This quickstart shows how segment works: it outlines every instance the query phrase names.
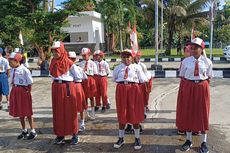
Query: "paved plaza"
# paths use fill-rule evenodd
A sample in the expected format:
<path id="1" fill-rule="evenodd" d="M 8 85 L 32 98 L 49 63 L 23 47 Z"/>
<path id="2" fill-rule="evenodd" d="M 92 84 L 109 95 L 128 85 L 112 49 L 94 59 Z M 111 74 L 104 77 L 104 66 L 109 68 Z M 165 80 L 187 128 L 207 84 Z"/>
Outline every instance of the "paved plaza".
<path id="1" fill-rule="evenodd" d="M 115 84 L 109 78 L 109 98 L 112 104 L 110 110 L 103 114 L 98 112 L 95 120 L 86 122 L 86 131 L 79 134 L 80 138 L 80 141 L 78 145 L 74 146 L 69 145 L 69 140 L 71 137 L 67 137 L 67 141 L 65 145 L 58 146 L 53 144 L 54 135 L 52 129 L 51 89 L 51 78 L 47 77 L 38 77 L 34 79 L 34 83 L 32 88 L 34 116 L 37 127 L 38 137 L 34 140 L 30 141 L 24 140 L 16 140 L 17 135 L 21 132 L 19 121 L 9 116 L 7 111 L 1 110 L 0 113 L 0 152 L 23 152 L 27 153 L 32 152 L 109 152 L 134 152 L 133 145 L 134 139 L 134 135 L 126 135 L 125 138 L 126 143 L 121 149 L 113 149 L 113 143 L 116 142 L 118 133 L 118 125 L 116 117 L 115 98 Z M 136 152 L 171 153 L 175 152 L 178 153 L 182 152 L 179 147 L 184 143 L 185 137 L 177 134 L 177 131 L 175 126 L 176 106 L 176 101 L 179 82 L 178 78 L 153 79 L 153 88 L 150 97 L 150 111 L 147 118 L 142 125 L 144 126 L 144 130 L 140 137 L 143 145 L 141 150 Z M 210 131 L 208 137 L 208 142 L 211 153 L 229 152 L 228 145 L 230 142 L 230 119 L 229 121 L 230 107 L 229 103 L 230 95 L 228 92 L 230 88 L 230 79 L 213 79 L 211 82 L 211 98 Z M 198 135 L 193 137 L 194 146 L 190 152 L 192 153 L 198 152 L 200 141 Z"/>

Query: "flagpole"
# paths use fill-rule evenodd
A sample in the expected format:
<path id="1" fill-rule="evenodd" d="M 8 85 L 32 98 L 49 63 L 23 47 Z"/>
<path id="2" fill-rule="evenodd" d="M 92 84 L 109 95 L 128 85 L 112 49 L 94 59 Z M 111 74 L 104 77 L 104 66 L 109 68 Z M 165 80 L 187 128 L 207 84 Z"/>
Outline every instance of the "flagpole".
<path id="1" fill-rule="evenodd" d="M 163 69 L 161 64 L 160 66 L 158 63 L 158 0 L 155 0 L 155 63 L 151 65 L 151 69 L 156 70 L 161 70 Z"/>
<path id="2" fill-rule="evenodd" d="M 155 65 L 158 65 L 158 0 L 155 0 Z"/>
<path id="3" fill-rule="evenodd" d="M 210 58 L 212 61 L 212 57 L 213 49 L 212 51 L 213 37 L 213 23 L 214 19 L 213 12 L 215 0 L 212 0 L 211 6 L 210 9 L 210 47 L 209 45 L 210 49 Z"/>
<path id="4" fill-rule="evenodd" d="M 161 0 L 161 6 L 162 4 L 161 11 L 161 43 L 160 41 L 161 45 L 160 43 L 161 47 L 160 45 L 161 48 L 161 52 L 163 52 L 163 6 L 164 8 L 163 0 Z"/>

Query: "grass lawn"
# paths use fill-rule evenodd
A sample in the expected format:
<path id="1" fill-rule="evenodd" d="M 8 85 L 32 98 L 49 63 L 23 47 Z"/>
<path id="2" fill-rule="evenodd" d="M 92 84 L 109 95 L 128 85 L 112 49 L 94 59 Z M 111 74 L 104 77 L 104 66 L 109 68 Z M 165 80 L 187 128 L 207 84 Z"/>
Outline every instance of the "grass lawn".
<path id="1" fill-rule="evenodd" d="M 141 50 L 142 52 L 142 58 L 155 58 L 155 49 L 143 49 Z M 171 51 L 171 55 L 169 56 L 165 56 L 159 55 L 159 58 L 168 58 L 183 57 L 183 55 L 177 55 L 176 49 L 172 49 Z M 221 48 L 219 49 L 220 48 L 216 49 L 218 48 L 213 48 L 213 57 L 222 57 L 223 55 L 223 50 Z M 118 54 L 112 54 L 114 55 L 106 56 L 106 58 L 120 58 L 120 55 Z M 205 49 L 206 51 L 206 53 L 208 57 L 210 56 L 210 52 L 209 49 Z M 163 52 L 159 51 L 159 54 Z"/>

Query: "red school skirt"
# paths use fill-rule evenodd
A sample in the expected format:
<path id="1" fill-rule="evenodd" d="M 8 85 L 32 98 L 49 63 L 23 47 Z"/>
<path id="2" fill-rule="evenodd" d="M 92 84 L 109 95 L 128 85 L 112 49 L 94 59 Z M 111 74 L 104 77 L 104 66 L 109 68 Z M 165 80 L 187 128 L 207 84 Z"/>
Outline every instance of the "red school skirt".
<path id="1" fill-rule="evenodd" d="M 152 78 L 148 81 L 150 82 L 145 83 L 141 83 L 140 85 L 142 97 L 143 97 L 144 105 L 147 106 L 148 106 L 149 96 L 150 93 L 152 89 Z"/>
<path id="2" fill-rule="evenodd" d="M 203 81 L 199 83 L 196 83 L 185 79 L 182 81 L 181 88 L 181 93 L 179 90 L 178 97 L 178 103 L 179 103 L 177 107 L 178 110 L 177 115 L 177 123 L 176 123 L 179 130 L 186 131 L 192 131 L 194 132 L 205 131 L 209 130 L 209 122 L 210 102 L 210 89 L 208 80 Z"/>
<path id="3" fill-rule="evenodd" d="M 83 90 L 82 85 L 80 82 L 78 83 L 75 82 L 76 93 L 77 103 L 78 103 L 77 107 L 77 111 L 80 112 L 84 112 L 82 111 L 87 109 L 87 105 L 85 95 Z"/>
<path id="4" fill-rule="evenodd" d="M 144 120 L 144 104 L 143 99 L 141 96 L 140 90 L 140 86 L 137 84 L 127 84 L 117 83 L 116 90 L 116 104 L 117 112 L 118 122 L 122 124 L 130 123 L 131 124 L 138 124 Z"/>
<path id="5" fill-rule="evenodd" d="M 32 106 L 31 86 L 12 86 L 12 88 L 10 94 L 10 100 L 9 98 L 10 106 L 9 115 L 13 116 L 14 117 L 29 117 L 33 115 Z"/>
<path id="6" fill-rule="evenodd" d="M 183 111 L 183 97 L 184 97 L 183 93 L 187 90 L 185 86 L 184 85 L 184 78 L 181 78 L 180 82 L 179 87 L 177 98 L 176 114 L 176 126 L 179 127 L 183 124 L 182 120 L 182 116 L 181 112 Z M 178 130 L 180 130 L 179 128 Z"/>
<path id="7" fill-rule="evenodd" d="M 96 93 L 96 85 L 95 80 L 93 76 L 88 76 L 88 79 L 86 79 L 82 81 L 82 85 L 85 95 L 86 98 L 90 98 L 95 97 Z"/>
<path id="8" fill-rule="evenodd" d="M 78 124 L 77 107 L 76 88 L 75 89 L 76 86 L 74 82 L 63 83 L 53 82 L 52 85 L 52 102 L 53 118 L 53 122 L 54 134 L 58 136 L 72 135 L 73 134 L 78 132 Z"/>

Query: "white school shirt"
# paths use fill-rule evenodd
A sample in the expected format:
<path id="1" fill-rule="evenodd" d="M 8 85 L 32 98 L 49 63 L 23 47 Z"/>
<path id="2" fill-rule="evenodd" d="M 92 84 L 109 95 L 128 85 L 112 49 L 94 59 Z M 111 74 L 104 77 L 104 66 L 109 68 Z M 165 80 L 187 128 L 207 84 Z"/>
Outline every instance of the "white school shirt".
<path id="1" fill-rule="evenodd" d="M 141 66 L 142 70 L 146 76 L 148 80 L 150 80 L 152 76 L 151 77 L 151 73 L 147 70 L 147 66 L 143 63 L 141 62 L 136 63 Z"/>
<path id="2" fill-rule="evenodd" d="M 0 57 L 0 72 L 2 73 L 3 72 L 7 72 L 8 69 L 10 69 L 9 63 L 7 59 L 1 56 Z"/>
<path id="3" fill-rule="evenodd" d="M 82 80 L 83 78 L 83 74 L 81 73 L 79 68 L 78 68 L 74 63 L 66 73 L 61 75 L 62 76 L 55 77 L 51 76 L 52 79 L 55 80 L 70 81 Z"/>
<path id="4" fill-rule="evenodd" d="M 32 76 L 30 70 L 26 68 L 22 63 L 21 65 L 16 68 L 12 68 L 10 74 L 10 83 L 13 84 L 17 85 L 26 86 L 31 85 L 33 82 Z M 14 76 L 14 80 L 13 78 Z"/>
<path id="5" fill-rule="evenodd" d="M 131 64 L 128 66 L 124 65 L 126 64 L 121 63 L 120 65 L 116 66 L 113 72 L 112 80 L 115 82 L 130 82 L 143 83 L 148 81 L 147 78 L 139 66 L 139 69 L 138 66 L 135 64 Z M 128 68 L 128 76 L 125 80 L 124 78 L 125 70 L 127 66 Z"/>
<path id="6" fill-rule="evenodd" d="M 87 75 L 94 76 L 92 75 L 98 74 L 97 67 L 95 63 L 96 62 L 91 61 L 93 60 L 88 60 L 87 71 L 84 71 L 85 66 L 86 62 L 85 60 L 84 60 L 80 62 L 79 65 Z"/>
<path id="7" fill-rule="evenodd" d="M 95 62 L 97 66 L 98 75 L 102 76 L 106 76 L 110 74 L 110 70 L 109 65 L 106 61 L 103 60 L 99 62 L 100 61 L 97 61 Z M 101 66 L 101 70 L 100 72 L 99 63 Z"/>
<path id="8" fill-rule="evenodd" d="M 85 74 L 82 68 L 74 64 L 74 68 L 76 72 L 74 72 L 79 74 L 80 72 L 80 75 L 74 76 L 72 77 L 74 77 L 74 81 L 77 82 L 81 82 L 83 81 L 81 80 L 88 79 L 87 75 Z"/>
<path id="9" fill-rule="evenodd" d="M 213 77 L 213 65 L 211 60 L 207 58 L 202 55 L 197 59 L 196 59 L 192 56 L 186 58 L 182 61 L 180 71 L 179 76 L 183 77 L 189 80 L 205 80 Z M 197 60 L 199 61 L 198 66 L 199 64 L 199 76 L 194 76 L 195 64 Z"/>

